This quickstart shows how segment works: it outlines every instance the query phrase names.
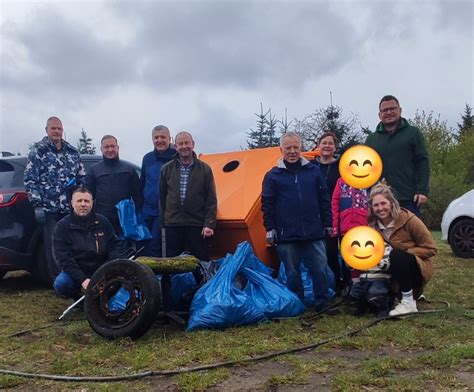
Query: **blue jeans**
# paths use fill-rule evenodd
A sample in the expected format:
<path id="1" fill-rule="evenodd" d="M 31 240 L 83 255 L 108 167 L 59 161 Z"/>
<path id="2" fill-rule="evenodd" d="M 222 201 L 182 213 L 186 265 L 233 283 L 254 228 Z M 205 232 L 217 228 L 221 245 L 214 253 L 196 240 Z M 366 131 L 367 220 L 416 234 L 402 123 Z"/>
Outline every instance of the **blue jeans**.
<path id="1" fill-rule="evenodd" d="M 75 282 L 66 272 L 61 272 L 56 278 L 53 284 L 53 286 L 57 294 L 60 296 L 71 298 L 76 300 L 81 297 L 81 286 Z"/>
<path id="2" fill-rule="evenodd" d="M 300 265 L 302 261 L 306 266 L 312 279 L 315 305 L 317 308 L 329 302 L 329 295 L 328 291 L 329 285 L 326 273 L 327 263 L 327 258 L 324 240 L 318 240 L 316 241 L 298 241 L 286 243 L 278 243 L 277 249 L 280 260 L 284 265 L 287 278 L 287 285 L 290 290 L 297 294 L 300 299 L 304 300 L 304 291 L 301 276 Z"/>
<path id="3" fill-rule="evenodd" d="M 161 228 L 160 223 L 159 216 L 148 215 L 144 214 L 143 217 L 144 221 L 150 232 L 153 237 L 148 241 L 142 254 L 143 255 L 157 257 L 162 257 Z"/>

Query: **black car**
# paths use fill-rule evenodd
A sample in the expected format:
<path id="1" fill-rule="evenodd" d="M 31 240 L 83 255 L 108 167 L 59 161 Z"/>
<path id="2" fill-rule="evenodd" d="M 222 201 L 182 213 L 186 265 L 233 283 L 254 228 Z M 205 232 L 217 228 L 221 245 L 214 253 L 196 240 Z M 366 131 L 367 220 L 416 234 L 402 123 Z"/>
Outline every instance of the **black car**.
<path id="1" fill-rule="evenodd" d="M 35 221 L 34 209 L 30 203 L 23 182 L 23 178 L 27 160 L 26 156 L 0 157 L 0 280 L 8 271 L 25 270 L 30 271 L 46 284 L 51 285 L 51 281 L 42 238 L 42 227 Z M 86 170 L 94 164 L 102 160 L 102 156 L 92 155 L 82 155 L 81 158 Z M 139 173 L 139 166 L 133 165 L 136 169 Z"/>

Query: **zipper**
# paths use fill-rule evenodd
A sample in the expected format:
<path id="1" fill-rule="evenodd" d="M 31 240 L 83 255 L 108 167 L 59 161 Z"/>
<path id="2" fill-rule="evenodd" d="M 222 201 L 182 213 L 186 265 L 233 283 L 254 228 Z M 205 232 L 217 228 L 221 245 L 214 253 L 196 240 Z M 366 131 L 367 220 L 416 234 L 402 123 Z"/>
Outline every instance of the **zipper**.
<path id="1" fill-rule="evenodd" d="M 95 234 L 95 238 L 96 248 L 97 254 L 99 254 L 99 245 L 98 236 L 96 232 Z"/>
<path id="2" fill-rule="evenodd" d="M 302 202 L 302 198 L 301 191 L 299 187 L 298 178 L 298 173 L 295 173 L 295 182 L 297 189 L 300 202 Z M 303 233 L 304 236 L 306 236 L 306 232 L 305 231 L 304 226 L 305 225 L 301 224 L 301 229 Z"/>

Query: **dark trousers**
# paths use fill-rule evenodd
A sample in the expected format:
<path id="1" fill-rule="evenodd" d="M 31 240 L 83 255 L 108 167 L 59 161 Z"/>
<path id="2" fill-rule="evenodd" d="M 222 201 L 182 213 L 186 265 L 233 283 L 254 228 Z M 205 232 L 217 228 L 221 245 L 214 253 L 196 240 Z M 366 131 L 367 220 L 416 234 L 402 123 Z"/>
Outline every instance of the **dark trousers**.
<path id="1" fill-rule="evenodd" d="M 152 236 L 152 238 L 146 243 L 144 251 L 140 254 L 147 256 L 160 257 L 162 256 L 162 243 L 161 230 L 159 216 L 147 215 L 143 215 L 144 222 L 148 228 Z"/>
<path id="2" fill-rule="evenodd" d="M 335 278 L 336 292 L 339 293 L 347 286 L 349 286 L 351 280 L 350 271 L 344 262 L 340 263 L 339 258 L 339 239 L 336 237 L 327 237 L 324 238 L 326 249 L 328 264 L 331 269 L 333 273 Z"/>
<path id="3" fill-rule="evenodd" d="M 166 256 L 171 257 L 177 256 L 186 251 L 193 255 L 198 259 L 204 261 L 209 261 L 208 248 L 208 243 L 207 239 L 203 238 L 201 234 L 202 230 L 202 227 L 185 226 L 168 226 L 166 229 Z"/>
<path id="4" fill-rule="evenodd" d="M 52 241 L 54 229 L 58 221 L 68 214 L 61 213 L 45 212 L 45 220 L 43 228 L 43 238 L 46 256 L 47 261 L 50 275 L 53 280 L 58 276 L 61 271 L 60 267 L 53 256 Z"/>
<path id="5" fill-rule="evenodd" d="M 421 272 L 417 262 L 415 256 L 404 251 L 393 249 L 390 253 L 390 266 L 388 271 L 391 275 L 393 280 L 397 282 L 401 291 L 406 292 L 421 288 L 423 280 Z"/>
<path id="6" fill-rule="evenodd" d="M 420 209 L 416 202 L 412 201 L 400 201 L 399 203 L 401 207 L 402 207 L 410 211 L 415 214 L 418 218 L 421 218 L 420 213 Z"/>

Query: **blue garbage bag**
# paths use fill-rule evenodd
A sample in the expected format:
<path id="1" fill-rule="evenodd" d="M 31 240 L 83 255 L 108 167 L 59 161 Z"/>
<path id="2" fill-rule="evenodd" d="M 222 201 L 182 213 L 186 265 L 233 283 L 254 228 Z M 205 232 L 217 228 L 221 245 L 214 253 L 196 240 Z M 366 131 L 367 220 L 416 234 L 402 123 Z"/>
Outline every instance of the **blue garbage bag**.
<path id="1" fill-rule="evenodd" d="M 244 290 L 269 319 L 277 317 L 293 317 L 301 313 L 305 310 L 305 306 L 301 301 L 296 294 L 291 291 L 285 286 L 274 279 L 269 275 L 247 268 L 243 268 L 242 274 L 247 278 L 248 282 Z"/>
<path id="2" fill-rule="evenodd" d="M 197 291 L 192 302 L 190 312 L 190 316 L 187 329 L 189 331 L 208 328 L 222 328 L 259 323 L 268 320 L 262 310 L 258 308 L 253 300 L 244 292 L 235 286 L 235 280 L 238 272 L 245 263 L 251 263 L 250 256 L 252 253 L 250 245 L 246 242 L 239 244 L 234 255 L 227 255 L 223 261 L 221 266 L 214 277 Z"/>
<path id="3" fill-rule="evenodd" d="M 122 231 L 122 239 L 126 238 L 131 239 L 137 241 L 147 240 L 152 238 L 151 234 L 148 228 L 144 223 L 140 215 L 137 216 L 135 205 L 132 198 L 119 201 L 115 206 L 118 211 L 118 215 Z"/>
<path id="4" fill-rule="evenodd" d="M 305 265 L 301 262 L 300 269 L 302 278 L 302 282 L 304 291 L 304 304 L 308 307 L 314 307 L 314 300 L 313 283 L 309 271 Z M 335 278 L 333 273 L 329 266 L 326 266 L 325 272 L 328 279 L 328 286 L 329 284 L 328 293 L 329 299 L 334 298 L 335 294 Z M 287 286 L 287 281 L 285 269 L 283 263 L 280 263 L 280 267 L 278 277 L 278 281 L 283 284 Z"/>
<path id="5" fill-rule="evenodd" d="M 114 312 L 121 312 L 125 310 L 128 304 L 129 299 L 130 301 L 130 296 L 129 291 L 122 287 L 109 299 L 107 306 L 109 311 Z"/>
<path id="6" fill-rule="evenodd" d="M 190 271 L 185 273 L 172 275 L 171 278 L 171 287 L 170 291 L 171 299 L 171 307 L 173 310 L 182 311 L 189 309 L 190 299 L 192 294 L 196 287 L 196 282 L 194 276 Z"/>

